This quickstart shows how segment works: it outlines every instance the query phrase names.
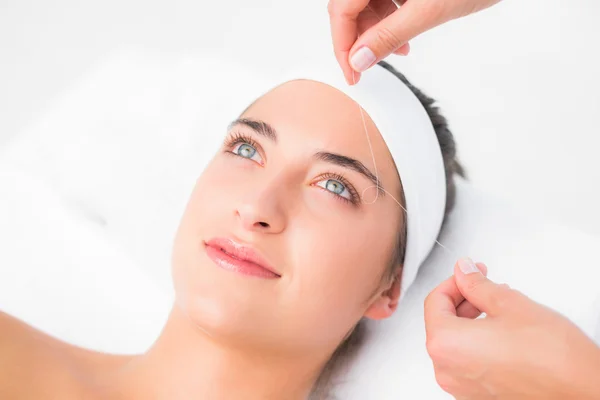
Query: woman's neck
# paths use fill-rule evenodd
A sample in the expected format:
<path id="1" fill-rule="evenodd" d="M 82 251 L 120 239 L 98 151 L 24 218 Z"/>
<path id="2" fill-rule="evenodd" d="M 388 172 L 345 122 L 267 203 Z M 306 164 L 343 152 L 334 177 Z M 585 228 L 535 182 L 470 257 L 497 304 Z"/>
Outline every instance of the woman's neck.
<path id="1" fill-rule="evenodd" d="M 327 360 L 326 356 L 315 357 L 315 355 L 299 357 L 284 354 L 280 349 L 253 349 L 229 346 L 208 335 L 196 326 L 185 313 L 175 304 L 160 336 L 150 349 L 144 354 L 133 358 L 129 363 L 118 370 L 103 387 L 103 393 L 120 398 L 146 398 L 175 400 L 195 398 L 218 399 L 306 399 L 322 367 Z"/>

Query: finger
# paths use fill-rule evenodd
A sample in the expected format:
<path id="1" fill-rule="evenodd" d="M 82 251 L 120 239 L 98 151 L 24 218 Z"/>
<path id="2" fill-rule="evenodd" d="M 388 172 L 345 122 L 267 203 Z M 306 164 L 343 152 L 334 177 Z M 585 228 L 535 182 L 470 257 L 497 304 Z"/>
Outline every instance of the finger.
<path id="1" fill-rule="evenodd" d="M 426 332 L 451 318 L 457 316 L 456 308 L 464 299 L 457 286 L 453 275 L 435 288 L 426 298 L 424 304 L 424 315 L 426 330 Z"/>
<path id="2" fill-rule="evenodd" d="M 466 300 L 479 310 L 493 317 L 502 313 L 507 305 L 512 305 L 511 301 L 514 297 L 512 291 L 507 285 L 500 285 L 493 282 L 484 275 L 469 258 L 459 260 L 455 267 L 455 279 L 459 289 Z"/>
<path id="3" fill-rule="evenodd" d="M 465 299 L 457 308 L 457 316 L 462 318 L 466 318 L 473 319 L 477 318 L 482 312 Z"/>
<path id="4" fill-rule="evenodd" d="M 458 305 L 457 310 L 457 316 L 463 318 L 475 319 L 480 316 L 482 312 L 465 299 Z M 482 273 L 486 276 L 488 271 L 487 266 L 483 263 L 478 262 L 476 265 Z"/>
<path id="5" fill-rule="evenodd" d="M 393 1 L 383 1 L 375 2 L 371 1 L 367 6 L 367 10 L 373 13 L 372 18 L 369 18 L 370 15 L 364 15 L 368 18 L 362 18 L 362 13 L 359 21 L 359 33 L 362 34 L 371 27 L 397 10 L 399 6 Z M 393 54 L 404 56 L 408 55 L 410 48 L 409 42 L 394 51 Z"/>
<path id="6" fill-rule="evenodd" d="M 365 10 L 361 11 L 357 19 L 357 27 L 359 35 L 361 35 L 370 28 L 397 10 L 399 8 L 390 0 L 372 0 L 366 5 Z"/>
<path id="7" fill-rule="evenodd" d="M 483 274 L 483 275 L 487 277 L 488 270 L 487 266 L 484 263 L 478 262 L 477 261 L 476 265 L 478 268 Z"/>
<path id="8" fill-rule="evenodd" d="M 360 13 L 368 4 L 370 0 L 359 0 L 355 1 L 345 0 L 330 0 L 328 4 L 328 10 L 330 22 L 330 26 L 335 56 L 343 72 L 348 84 L 352 84 L 355 78 L 357 83 L 361 75 L 355 73 L 353 78 L 353 70 L 348 62 L 350 50 L 358 38 L 357 19 Z"/>
<path id="9" fill-rule="evenodd" d="M 403 56 L 407 56 L 410 51 L 410 44 L 408 43 L 406 43 L 398 49 L 393 52 L 394 54 Z"/>
<path id="10" fill-rule="evenodd" d="M 453 275 L 440 284 L 429 294 L 425 300 L 425 323 L 430 325 L 435 324 L 446 317 L 460 316 L 457 309 L 465 300 L 456 283 L 454 274 Z M 477 264 L 483 274 L 487 275 L 487 267 L 482 263 Z"/>
<path id="11" fill-rule="evenodd" d="M 463 318 L 475 319 L 482 315 L 482 311 L 473 306 L 469 301 L 465 300 L 457 307 L 457 316 Z M 501 284 L 499 285 L 508 288 L 510 287 L 506 284 Z"/>
<path id="12" fill-rule="evenodd" d="M 400 7 L 391 0 L 371 0 L 362 13 L 359 19 L 359 32 L 362 34 L 369 28 L 387 17 L 395 12 Z M 366 20 L 370 22 L 362 27 L 363 21 Z"/>
<path id="13" fill-rule="evenodd" d="M 364 71 L 402 46 L 417 35 L 448 20 L 445 9 L 444 2 L 432 0 L 423 0 L 421 1 L 409 1 L 393 13 L 366 31 L 359 37 L 350 50 L 350 65 L 358 72 Z"/>

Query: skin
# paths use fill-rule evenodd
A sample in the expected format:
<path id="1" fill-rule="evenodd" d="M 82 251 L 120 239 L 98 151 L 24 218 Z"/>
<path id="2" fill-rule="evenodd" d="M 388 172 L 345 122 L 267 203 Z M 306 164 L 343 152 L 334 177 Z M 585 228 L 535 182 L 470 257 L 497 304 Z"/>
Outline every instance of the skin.
<path id="1" fill-rule="evenodd" d="M 355 52 L 366 45 L 374 53 L 375 59 L 371 66 L 393 53 L 399 55 L 407 55 L 410 50 L 409 41 L 428 30 L 444 23 L 479 11 L 498 3 L 501 0 L 396 0 L 402 7 L 398 8 L 392 0 L 329 0 L 328 8 L 334 52 L 337 60 L 343 72 L 347 82 L 351 85 L 360 80 L 360 70 L 353 68 L 351 59 Z"/>
<path id="2" fill-rule="evenodd" d="M 457 263 L 453 276 L 438 286 L 425 300 L 426 345 L 434 366 L 436 380 L 442 388 L 459 400 L 476 399 L 579 399 L 583 400 L 600 398 L 600 386 L 597 381 L 600 368 L 600 348 L 575 325 L 558 313 L 533 301 L 521 293 L 504 284 L 496 284 L 479 272 L 465 274 Z M 458 312 L 466 303 L 474 311 L 466 318 L 460 316 Z M 483 319 L 475 319 L 482 310 L 487 316 Z M 477 264 L 483 272 L 484 264 Z"/>
<path id="3" fill-rule="evenodd" d="M 351 187 L 369 203 L 376 193 L 370 180 L 356 171 L 311 158 L 316 151 L 327 151 L 355 158 L 375 172 L 358 105 L 342 93 L 322 83 L 303 80 L 289 82 L 274 89 L 253 103 L 241 117 L 269 122 L 279 133 L 276 143 L 240 124 L 230 130 L 250 136 L 256 145 L 254 154 L 242 143 L 223 145 L 197 180 L 183 214 L 173 245 L 172 272 L 176 298 L 169 320 L 156 342 L 144 355 L 112 356 L 74 347 L 50 337 L 5 314 L 0 321 L 0 353 L 9 356 L 0 358 L 0 397 L 30 398 L 38 393 L 55 393 L 58 398 L 121 398 L 186 399 L 191 397 L 218 399 L 305 399 L 325 362 L 362 317 L 380 319 L 389 317 L 397 307 L 400 279 L 383 280 L 403 218 L 403 212 L 389 195 L 380 195 L 373 204 L 352 205 L 337 197 L 348 198 L 350 190 L 337 191 L 341 182 L 325 173 L 341 173 Z M 219 268 L 207 255 L 202 242 L 215 237 L 229 237 L 257 249 L 281 275 L 278 279 L 262 279 Z M 400 182 L 389 151 L 371 119 L 364 113 L 382 186 L 395 197 L 400 199 Z"/>

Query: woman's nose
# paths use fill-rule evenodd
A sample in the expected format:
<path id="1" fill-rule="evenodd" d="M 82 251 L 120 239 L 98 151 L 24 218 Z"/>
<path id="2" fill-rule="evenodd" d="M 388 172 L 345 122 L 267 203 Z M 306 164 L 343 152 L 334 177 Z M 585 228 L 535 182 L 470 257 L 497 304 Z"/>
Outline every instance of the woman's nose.
<path id="1" fill-rule="evenodd" d="M 285 190 L 280 183 L 273 182 L 267 187 L 263 187 L 261 190 L 255 191 L 253 195 L 246 197 L 242 203 L 237 207 L 236 212 L 244 229 L 250 231 L 258 231 L 268 233 L 277 233 L 283 231 L 285 224 L 285 213 L 283 205 L 282 191 Z"/>

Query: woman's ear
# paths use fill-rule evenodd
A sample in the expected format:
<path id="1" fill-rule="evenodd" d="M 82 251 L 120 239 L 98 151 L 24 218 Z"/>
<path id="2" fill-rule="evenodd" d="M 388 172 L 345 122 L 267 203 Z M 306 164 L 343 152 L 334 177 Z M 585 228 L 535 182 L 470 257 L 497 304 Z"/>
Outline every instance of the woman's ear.
<path id="1" fill-rule="evenodd" d="M 364 315 L 365 317 L 377 320 L 388 318 L 393 314 L 397 307 L 400 293 L 401 269 L 399 269 L 399 272 L 394 275 L 392 282 L 388 284 L 387 288 L 383 290 L 367 309 Z"/>

